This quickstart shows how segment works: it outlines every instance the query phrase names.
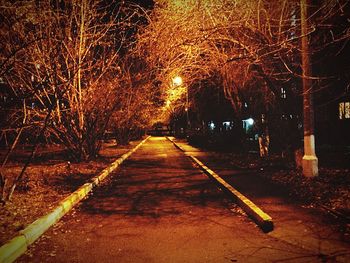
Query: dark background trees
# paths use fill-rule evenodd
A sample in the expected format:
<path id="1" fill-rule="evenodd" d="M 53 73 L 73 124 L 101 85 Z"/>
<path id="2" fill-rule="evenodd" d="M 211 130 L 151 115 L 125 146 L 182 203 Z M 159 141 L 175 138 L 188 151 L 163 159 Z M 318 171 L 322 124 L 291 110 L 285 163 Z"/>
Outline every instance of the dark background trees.
<path id="1" fill-rule="evenodd" d="M 214 88 L 221 89 L 232 106 L 232 117 L 238 124 L 243 118 L 254 117 L 256 126 L 266 122 L 255 129 L 259 132 L 271 135 L 271 145 L 278 151 L 292 150 L 300 147 L 300 123 L 302 119 L 301 101 L 303 93 L 301 84 L 304 77 L 313 80 L 312 93 L 316 94 L 316 100 L 321 98 L 329 104 L 330 98 L 321 94 L 326 91 L 332 93 L 334 89 L 344 90 L 344 83 L 348 83 L 348 71 L 349 63 L 338 55 L 348 53 L 349 23 L 348 1 L 324 1 L 311 3 L 308 21 L 310 41 L 310 51 L 307 55 L 312 59 L 313 74 L 303 77 L 301 65 L 301 38 L 300 1 L 235 1 L 214 0 L 210 1 L 179 1 L 175 3 L 166 1 L 157 1 L 152 15 L 152 22 L 140 34 L 138 43 L 141 48 L 149 50 L 147 60 L 157 72 L 157 78 L 165 90 L 174 88 L 168 84 L 170 79 L 177 75 L 182 77 L 192 99 L 194 94 L 200 93 L 203 86 L 197 84 L 203 79 L 214 79 Z M 339 87 L 335 87 L 339 82 L 343 82 Z M 183 95 L 180 101 L 185 102 Z M 324 65 L 326 60 L 330 66 Z M 342 70 L 337 71 L 335 65 Z M 332 75 L 332 70 L 337 72 Z"/>
<path id="2" fill-rule="evenodd" d="M 208 121 L 216 121 L 218 130 L 223 129 L 222 122 L 229 118 L 235 125 L 235 136 L 240 139 L 250 135 L 241 132 L 242 120 L 251 118 L 255 120 L 253 128 L 256 133 L 264 136 L 266 142 L 271 141 L 270 146 L 281 152 L 299 147 L 300 142 L 301 98 L 303 94 L 301 87 L 302 75 L 300 63 L 300 1 L 241 1 L 221 0 L 199 1 L 142 1 L 138 3 L 114 1 L 62 1 L 3 1 L 1 5 L 0 65 L 1 95 L 1 144 L 8 148 L 8 157 L 18 142 L 28 142 L 34 146 L 28 161 L 32 158 L 39 143 L 57 142 L 65 146 L 72 160 L 79 161 L 95 158 L 101 146 L 101 140 L 107 131 L 117 137 L 118 143 L 127 143 L 130 137 L 155 123 L 168 122 L 196 130 L 208 131 Z M 322 116 L 323 105 L 331 103 L 329 97 L 340 98 L 344 95 L 344 86 L 349 86 L 349 63 L 346 58 L 349 52 L 349 2 L 330 0 L 312 3 L 310 21 L 310 55 L 314 70 L 312 76 L 306 76 L 314 81 L 313 90 L 320 108 L 316 108 L 316 116 Z M 174 85 L 173 80 L 180 75 L 183 81 L 182 85 Z M 318 126 L 326 127 L 327 118 Z M 3 161 L 3 167 L 9 158 L 5 157 Z"/>

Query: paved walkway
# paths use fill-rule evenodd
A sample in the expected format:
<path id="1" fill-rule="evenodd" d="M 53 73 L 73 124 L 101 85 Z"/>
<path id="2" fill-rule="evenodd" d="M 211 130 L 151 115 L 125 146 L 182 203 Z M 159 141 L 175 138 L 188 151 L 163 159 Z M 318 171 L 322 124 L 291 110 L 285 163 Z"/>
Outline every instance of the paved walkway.
<path id="1" fill-rule="evenodd" d="M 33 245 L 25 255 L 20 258 L 17 262 L 215 262 L 322 262 L 321 258 L 309 249 L 284 240 L 273 234 L 265 234 L 221 192 L 209 178 L 197 169 L 187 157 L 163 137 L 152 137 L 136 152 L 102 185 L 94 191 L 92 195 L 66 216 Z"/>
<path id="2" fill-rule="evenodd" d="M 267 235 L 277 238 L 282 241 L 307 249 L 310 256 L 314 255 L 319 261 L 326 260 L 323 262 L 350 262 L 350 249 L 349 238 L 344 237 L 339 228 L 339 224 L 321 211 L 315 208 L 302 205 L 289 196 L 287 190 L 274 185 L 256 174 L 260 171 L 254 171 L 237 169 L 233 169 L 229 162 L 223 160 L 213 153 L 204 152 L 197 148 L 191 146 L 183 140 L 175 140 L 187 154 L 193 155 L 205 163 L 207 166 L 215 171 L 225 180 L 250 199 L 273 218 L 274 226 L 274 230 Z"/>

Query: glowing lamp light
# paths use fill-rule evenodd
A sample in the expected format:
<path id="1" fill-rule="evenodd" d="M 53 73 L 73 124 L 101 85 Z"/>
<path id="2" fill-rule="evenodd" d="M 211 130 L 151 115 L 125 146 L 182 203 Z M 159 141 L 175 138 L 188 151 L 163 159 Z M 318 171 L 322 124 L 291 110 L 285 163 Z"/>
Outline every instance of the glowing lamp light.
<path id="1" fill-rule="evenodd" d="M 181 86 L 183 82 L 182 78 L 179 76 L 177 76 L 173 78 L 173 84 L 176 86 Z"/>

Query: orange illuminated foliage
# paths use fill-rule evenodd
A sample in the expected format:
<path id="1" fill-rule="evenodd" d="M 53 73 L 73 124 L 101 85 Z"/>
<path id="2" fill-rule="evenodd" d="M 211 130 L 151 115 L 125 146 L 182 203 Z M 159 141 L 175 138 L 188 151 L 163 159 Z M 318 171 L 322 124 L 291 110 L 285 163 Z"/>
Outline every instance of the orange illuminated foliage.
<path id="1" fill-rule="evenodd" d="M 296 85 L 302 77 L 300 71 L 300 12 L 298 0 L 291 1 L 283 0 L 274 1 L 256 0 L 245 1 L 237 0 L 212 0 L 204 1 L 182 0 L 172 1 L 158 0 L 151 15 L 151 20 L 149 24 L 138 37 L 140 49 L 148 49 L 147 60 L 157 72 L 157 79 L 164 84 L 163 90 L 169 88 L 167 84 L 174 72 L 184 77 L 187 87 L 203 79 L 215 77 L 234 107 L 235 111 L 239 113 L 243 97 L 248 97 L 244 93 L 269 93 L 261 96 L 263 102 L 272 104 L 280 98 L 280 88 L 282 84 L 289 94 L 299 95 L 300 90 Z M 327 27 L 329 19 L 339 14 L 343 14 L 348 6 L 347 1 L 337 1 L 329 0 L 313 6 L 313 20 L 310 29 L 310 34 L 316 34 L 316 24 L 319 31 Z M 344 26 L 345 31 L 338 32 L 337 37 L 334 29 L 331 33 L 335 36 L 333 40 L 325 39 L 315 44 L 319 49 L 335 41 L 349 37 L 349 27 Z"/>

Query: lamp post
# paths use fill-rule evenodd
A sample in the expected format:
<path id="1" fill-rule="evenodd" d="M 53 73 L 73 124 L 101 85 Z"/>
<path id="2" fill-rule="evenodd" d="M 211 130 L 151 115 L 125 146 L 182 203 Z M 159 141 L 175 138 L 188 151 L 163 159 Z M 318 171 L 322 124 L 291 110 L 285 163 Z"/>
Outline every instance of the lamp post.
<path id="1" fill-rule="evenodd" d="M 309 4 L 309 0 L 300 0 L 301 12 L 301 32 L 302 36 L 301 41 L 302 51 L 301 49 L 303 80 L 302 78 L 303 86 L 303 110 L 304 132 L 304 155 L 302 161 L 303 175 L 307 177 L 313 177 L 318 175 L 318 158 L 316 157 L 315 150 L 314 125 L 314 113 L 312 93 L 312 81 L 310 78 L 311 74 L 311 70 L 309 52 L 308 21 L 307 8 Z"/>
<path id="2" fill-rule="evenodd" d="M 186 132 L 190 126 L 189 111 L 189 100 L 188 87 L 186 87 L 186 103 L 185 107 L 186 117 Z M 173 78 L 172 82 L 174 87 L 178 87 L 183 85 L 183 81 L 181 77 L 182 76 L 177 76 Z"/>
<path id="3" fill-rule="evenodd" d="M 186 115 L 186 124 L 188 130 L 190 127 L 189 111 L 189 100 L 188 87 L 186 87 L 186 109 L 185 107 Z"/>

